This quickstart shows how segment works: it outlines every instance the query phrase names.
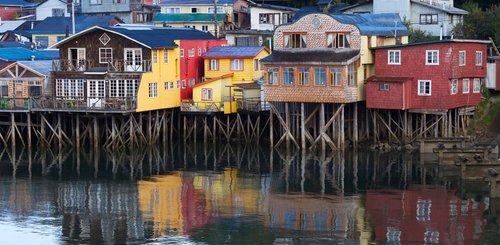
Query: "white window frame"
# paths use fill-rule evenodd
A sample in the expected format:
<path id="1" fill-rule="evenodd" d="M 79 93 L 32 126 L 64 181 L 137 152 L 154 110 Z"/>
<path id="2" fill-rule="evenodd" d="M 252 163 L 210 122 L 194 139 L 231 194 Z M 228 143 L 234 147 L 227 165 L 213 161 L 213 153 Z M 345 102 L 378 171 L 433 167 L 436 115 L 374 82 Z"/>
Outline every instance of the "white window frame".
<path id="1" fill-rule="evenodd" d="M 479 78 L 474 78 L 473 81 L 473 93 L 480 93 L 481 87 L 481 79 Z"/>
<path id="2" fill-rule="evenodd" d="M 476 51 L 476 59 L 475 57 L 476 61 L 475 62 L 476 66 L 481 66 L 482 64 L 482 51 Z"/>
<path id="3" fill-rule="evenodd" d="M 201 48 L 198 48 L 198 56 L 201 56 L 202 55 L 202 51 Z"/>
<path id="4" fill-rule="evenodd" d="M 184 57 L 184 49 L 180 49 L 180 56 L 181 58 Z"/>
<path id="5" fill-rule="evenodd" d="M 453 95 L 458 93 L 458 79 L 452 79 L 450 83 L 450 94 Z"/>
<path id="6" fill-rule="evenodd" d="M 194 48 L 190 48 L 188 51 L 188 57 L 194 57 L 195 55 L 195 49 Z"/>
<path id="7" fill-rule="evenodd" d="M 113 49 L 111 48 L 99 48 L 99 63 L 102 64 L 106 64 L 109 62 L 105 59 L 109 58 L 111 63 L 113 60 Z M 103 50 L 110 50 L 110 57 L 104 57 L 103 56 Z M 104 60 L 102 59 L 104 58 Z"/>
<path id="8" fill-rule="evenodd" d="M 151 98 L 157 98 L 158 96 L 158 83 L 154 82 L 150 83 L 148 83 L 148 97 Z"/>
<path id="9" fill-rule="evenodd" d="M 202 88 L 202 94 L 201 99 L 204 101 L 212 101 L 213 99 L 213 89 L 211 88 Z"/>
<path id="10" fill-rule="evenodd" d="M 217 59 L 209 59 L 209 67 L 208 67 L 209 69 L 207 70 L 215 71 L 219 70 L 219 60 Z"/>
<path id="11" fill-rule="evenodd" d="M 164 64 L 168 64 L 168 59 L 169 61 L 168 54 L 168 49 L 164 49 L 164 57 L 163 62 Z"/>
<path id="12" fill-rule="evenodd" d="M 461 93 L 466 94 L 470 93 L 470 79 L 466 78 L 462 80 L 462 90 L 463 92 Z"/>
<path id="13" fill-rule="evenodd" d="M 391 65 L 400 65 L 401 63 L 401 51 L 399 50 L 388 50 L 388 64 Z M 396 56 L 397 58 L 397 63 L 396 60 Z M 391 59 L 391 58 L 393 58 L 392 62 Z M 397 57 L 396 55 L 397 53 Z"/>
<path id="14" fill-rule="evenodd" d="M 241 59 L 231 59 L 230 64 L 230 70 L 235 71 L 242 71 L 243 69 L 243 60 Z"/>
<path id="15" fill-rule="evenodd" d="M 152 56 L 153 64 L 157 64 L 158 62 L 158 50 L 152 50 Z"/>
<path id="16" fill-rule="evenodd" d="M 465 66 L 466 64 L 466 51 L 464 50 L 460 51 L 459 52 L 459 66 Z M 461 59 L 463 58 L 463 60 Z M 462 56 L 463 54 L 463 57 Z"/>
<path id="17" fill-rule="evenodd" d="M 432 94 L 432 81 L 430 80 L 418 80 L 418 95 L 421 96 L 431 96 Z M 428 83 L 429 85 L 429 91 L 427 94 L 424 90 L 424 92 L 421 92 L 421 88 L 423 84 L 425 90 L 425 84 Z"/>
<path id="18" fill-rule="evenodd" d="M 426 54 L 425 58 L 426 62 L 426 65 L 439 65 L 439 50 L 426 50 Z M 433 55 L 431 54 L 436 53 L 436 58 L 435 62 L 432 58 L 431 62 L 429 62 L 429 54 Z"/>

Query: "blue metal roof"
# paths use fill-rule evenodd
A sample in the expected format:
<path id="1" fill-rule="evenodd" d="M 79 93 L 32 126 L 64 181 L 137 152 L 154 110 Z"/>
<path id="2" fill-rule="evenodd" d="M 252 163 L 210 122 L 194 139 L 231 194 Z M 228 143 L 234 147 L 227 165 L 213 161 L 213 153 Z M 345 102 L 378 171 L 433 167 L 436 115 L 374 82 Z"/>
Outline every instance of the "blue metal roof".
<path id="1" fill-rule="evenodd" d="M 212 5 L 214 4 L 214 0 L 161 0 L 159 4 L 160 5 Z M 218 0 L 217 4 L 220 5 L 226 4 L 230 4 L 230 5 L 234 4 L 235 0 Z"/>
<path id="2" fill-rule="evenodd" d="M 167 22 L 165 23 L 174 22 L 213 22 L 214 20 L 214 14 L 202 13 L 190 14 L 192 13 L 179 14 L 181 13 L 167 14 L 162 14 L 160 13 L 155 16 L 152 21 L 155 22 Z M 217 14 L 217 21 L 222 22 L 223 22 L 226 15 L 224 14 Z"/>
<path id="3" fill-rule="evenodd" d="M 212 34 L 190 28 L 154 27 L 156 26 L 96 26 L 84 32 L 78 33 L 54 45 L 55 48 L 61 44 L 85 34 L 86 33 L 98 29 L 105 30 L 123 36 L 150 48 L 168 48 L 177 47 L 174 41 L 177 40 L 214 40 L 216 39 Z"/>
<path id="4" fill-rule="evenodd" d="M 212 47 L 209 51 L 204 54 L 204 57 L 210 58 L 213 57 L 254 57 L 259 54 L 259 52 L 266 48 L 262 46 L 251 47 L 231 46 L 220 46 L 218 47 Z"/>
<path id="5" fill-rule="evenodd" d="M 38 3 L 33 3 L 22 0 L 1 0 L 0 2 L 0 6 L 21 6 L 25 7 L 34 6 L 38 5 Z"/>
<path id="6" fill-rule="evenodd" d="M 14 48 L 0 48 L 0 60 L 9 61 L 31 60 L 34 57 L 35 60 L 49 60 L 53 59 L 53 58 L 45 54 L 39 52 L 35 50 L 31 50 L 23 48 L 16 47 Z"/>
<path id="7" fill-rule="evenodd" d="M 48 76 L 52 69 L 52 60 L 35 60 L 33 61 L 18 61 L 17 63 L 21 64 L 31 69 L 32 70 L 37 72 L 45 76 Z"/>
<path id="8" fill-rule="evenodd" d="M 408 36 L 408 31 L 406 27 L 402 22 L 399 14 L 387 13 L 385 14 L 352 14 L 330 15 L 335 19 L 341 23 L 355 25 L 360 31 L 361 36 L 362 35 L 391 36 L 395 36 L 395 31 L 398 36 Z"/>
<path id="9" fill-rule="evenodd" d="M 68 31 L 70 34 L 72 30 L 72 24 L 71 17 L 48 17 L 42 21 L 34 27 L 31 33 L 36 34 L 64 34 Z M 103 26 L 112 25 L 115 20 L 121 22 L 123 22 L 114 16 L 75 16 L 75 28 L 76 32 L 80 32 L 93 26 Z"/>

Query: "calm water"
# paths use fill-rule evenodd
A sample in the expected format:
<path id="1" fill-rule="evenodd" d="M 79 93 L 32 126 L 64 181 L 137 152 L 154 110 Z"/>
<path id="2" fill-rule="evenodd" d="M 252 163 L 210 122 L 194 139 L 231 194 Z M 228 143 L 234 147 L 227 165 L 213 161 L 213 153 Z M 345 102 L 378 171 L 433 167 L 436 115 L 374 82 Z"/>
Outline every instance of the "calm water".
<path id="1" fill-rule="evenodd" d="M 209 148 L 197 146 L 139 150 L 135 152 L 66 152 L 38 151 L 30 153 L 21 149 L 14 151 L 8 149 L 0 152 L 0 244 L 127 244 L 345 244 L 398 243 L 482 244 L 486 243 L 499 244 L 500 231 L 496 216 L 500 200 L 489 198 L 488 187 L 482 183 L 471 184 L 462 183 L 453 176 L 443 177 L 436 166 L 421 165 L 418 156 L 397 153 L 355 152 L 320 154 L 286 154 L 257 146 L 214 145 Z"/>

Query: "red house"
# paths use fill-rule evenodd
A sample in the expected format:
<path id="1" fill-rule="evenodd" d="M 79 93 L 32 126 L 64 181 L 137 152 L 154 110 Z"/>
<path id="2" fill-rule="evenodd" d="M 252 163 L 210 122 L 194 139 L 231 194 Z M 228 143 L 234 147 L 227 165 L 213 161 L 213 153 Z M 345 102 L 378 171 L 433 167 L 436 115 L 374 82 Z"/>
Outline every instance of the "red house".
<path id="1" fill-rule="evenodd" d="M 37 5 L 23 0 L 3 0 L 1 1 L 0 2 L 0 19 L 3 20 L 11 20 L 16 18 L 21 17 L 23 8 L 33 7 Z"/>
<path id="2" fill-rule="evenodd" d="M 225 40 L 181 40 L 179 44 L 180 50 L 180 67 L 179 65 L 181 84 L 181 96 L 180 94 L 181 101 L 187 99 L 192 99 L 192 94 L 193 86 L 198 83 L 202 82 L 204 75 L 204 61 L 202 55 L 206 52 L 211 48 L 215 46 L 219 46 L 226 45 L 227 41 Z"/>
<path id="3" fill-rule="evenodd" d="M 366 102 L 368 108 L 425 111 L 446 111 L 450 109 L 479 105 L 481 85 L 486 75 L 486 50 L 488 41 L 472 40 L 442 40 L 430 42 L 378 47 L 373 49 L 375 53 L 375 76 L 368 78 Z"/>
<path id="4" fill-rule="evenodd" d="M 471 199 L 463 200 L 455 196 L 455 192 L 441 187 L 419 186 L 413 186 L 408 190 L 393 190 L 387 189 L 366 191 L 366 208 L 369 223 L 373 224 L 375 237 L 375 243 L 380 244 L 390 243 L 399 244 L 475 244 L 484 237 L 486 223 L 483 217 L 483 213 L 487 207 L 484 202 Z"/>

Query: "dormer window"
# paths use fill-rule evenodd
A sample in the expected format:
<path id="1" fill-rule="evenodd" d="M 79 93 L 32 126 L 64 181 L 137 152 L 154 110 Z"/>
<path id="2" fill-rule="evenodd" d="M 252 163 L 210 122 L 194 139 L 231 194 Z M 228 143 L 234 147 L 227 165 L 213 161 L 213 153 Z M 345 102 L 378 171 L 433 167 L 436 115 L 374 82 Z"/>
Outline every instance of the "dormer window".
<path id="1" fill-rule="evenodd" d="M 350 48 L 350 33 L 328 33 L 327 38 L 327 47 L 330 48 Z"/>
<path id="2" fill-rule="evenodd" d="M 306 40 L 307 34 L 305 33 L 291 33 L 287 34 L 284 34 L 284 47 L 287 48 L 306 48 Z"/>

